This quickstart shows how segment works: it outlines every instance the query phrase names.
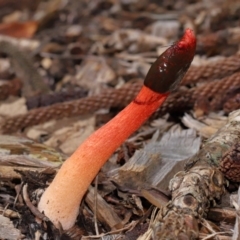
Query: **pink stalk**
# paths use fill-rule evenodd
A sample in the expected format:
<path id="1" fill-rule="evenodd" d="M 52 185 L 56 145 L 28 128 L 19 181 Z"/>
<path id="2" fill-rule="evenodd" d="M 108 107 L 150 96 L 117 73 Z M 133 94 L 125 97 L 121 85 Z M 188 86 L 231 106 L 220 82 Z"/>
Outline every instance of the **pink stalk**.
<path id="1" fill-rule="evenodd" d="M 147 75 L 142 88 L 134 100 L 123 110 L 115 117 L 105 125 L 95 132 L 79 146 L 77 150 L 66 160 L 50 185 L 44 193 L 39 203 L 38 208 L 42 212 L 57 226 L 62 225 L 63 229 L 70 229 L 74 224 L 77 217 L 81 201 L 89 186 L 103 165 L 120 145 L 149 118 L 149 117 L 164 101 L 172 90 L 176 88 L 189 67 L 194 55 L 196 44 L 196 40 L 192 31 L 187 29 L 182 39 L 166 50 L 156 61 L 150 69 Z"/>

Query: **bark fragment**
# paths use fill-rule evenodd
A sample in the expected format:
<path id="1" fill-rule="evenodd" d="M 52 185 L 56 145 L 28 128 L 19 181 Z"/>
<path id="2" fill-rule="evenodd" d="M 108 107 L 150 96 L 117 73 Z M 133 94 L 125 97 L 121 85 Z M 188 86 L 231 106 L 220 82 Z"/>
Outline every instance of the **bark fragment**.
<path id="1" fill-rule="evenodd" d="M 200 151 L 190 159 L 186 166 L 185 171 L 178 172 L 170 182 L 169 187 L 172 193 L 172 199 L 166 206 L 159 210 L 154 222 L 150 228 L 152 232 L 152 235 L 143 239 L 197 239 L 199 235 L 199 228 L 202 218 L 206 217 L 207 212 L 212 204 L 214 205 L 216 200 L 220 199 L 225 192 L 225 185 L 228 183 L 223 173 L 230 171 L 233 164 L 239 169 L 238 165 L 234 164 L 239 160 L 239 145 L 237 144 L 240 140 L 240 110 L 237 110 L 229 115 L 228 123 L 209 139 Z M 234 171 L 226 176 L 233 180 L 238 180 L 238 172 Z"/>

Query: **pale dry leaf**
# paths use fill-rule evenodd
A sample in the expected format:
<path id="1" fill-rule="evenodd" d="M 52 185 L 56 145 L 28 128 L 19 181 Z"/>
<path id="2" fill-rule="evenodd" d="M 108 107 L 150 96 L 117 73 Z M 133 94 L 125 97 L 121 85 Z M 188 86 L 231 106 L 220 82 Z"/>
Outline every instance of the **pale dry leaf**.
<path id="1" fill-rule="evenodd" d="M 196 136 L 196 132 L 193 130 L 182 130 L 179 128 L 174 127 L 159 140 L 159 131 L 154 135 L 152 140 L 145 145 L 143 149 L 136 151 L 134 155 L 126 164 L 119 168 L 109 172 L 109 174 L 118 185 L 131 189 L 137 189 L 151 186 L 160 188 L 164 190 L 167 190 L 170 179 L 174 176 L 174 174 L 183 169 L 183 165 L 187 159 L 195 154 L 199 150 L 201 142 L 200 138 Z"/>
<path id="2" fill-rule="evenodd" d="M 160 21 L 160 20 L 155 22 L 150 26 L 149 27 L 151 30 L 151 34 L 158 37 L 163 37 L 172 41 L 175 41 L 178 37 L 177 33 L 179 32 L 180 25 L 179 21 L 175 20 L 163 21 L 165 20 Z"/>
<path id="3" fill-rule="evenodd" d="M 154 120 L 150 123 L 152 127 L 157 128 L 155 129 L 161 131 L 159 132 L 164 132 L 168 131 L 168 129 L 174 125 L 174 122 L 168 121 L 169 115 L 170 114 L 167 114 L 162 117 Z"/>
<path id="4" fill-rule="evenodd" d="M 0 62 L 0 71 L 1 73 L 6 71 L 9 70 L 10 66 L 11 66 L 10 61 L 9 59 L 2 59 L 1 57 Z M 6 83 L 4 82 L 6 81 L 2 82 L 2 84 Z"/>
<path id="5" fill-rule="evenodd" d="M 186 113 L 182 119 L 183 124 L 189 128 L 194 129 L 202 136 L 206 138 L 208 138 L 210 137 L 217 132 L 217 130 L 224 126 L 226 124 L 227 120 L 227 118 L 217 114 L 212 114 L 211 112 L 208 116 L 204 116 L 198 119 L 197 119 L 192 116 Z"/>
<path id="6" fill-rule="evenodd" d="M 100 47 L 98 42 L 98 46 L 93 45 L 92 50 L 90 51 L 94 52 L 96 51 L 100 53 L 109 52 L 123 51 L 124 50 L 133 53 L 145 52 L 154 49 L 159 45 L 164 46 L 162 45 L 167 45 L 167 40 L 164 38 L 151 35 L 144 32 L 140 30 L 128 29 L 119 29 L 121 30 L 116 30 L 112 35 L 108 36 L 102 40 L 102 47 Z M 99 52 L 99 50 L 101 51 L 103 52 Z M 105 48 L 106 45 L 106 50 Z"/>
<path id="7" fill-rule="evenodd" d="M 224 59 L 224 58 L 218 55 L 219 56 L 210 57 L 206 57 L 206 55 L 195 55 L 195 56 L 191 64 L 193 66 L 198 66 L 211 64 L 223 59 Z"/>
<path id="8" fill-rule="evenodd" d="M 53 63 L 52 59 L 48 58 L 43 58 L 41 62 L 41 66 L 46 70 L 50 69 Z"/>
<path id="9" fill-rule="evenodd" d="M 33 19 L 39 22 L 40 24 L 45 22 L 47 19 L 51 18 L 51 17 L 54 13 L 59 12 L 60 9 L 64 8 L 68 2 L 67 0 L 51 0 L 49 1 L 40 1 L 40 4 L 39 4 L 37 9 L 33 17 Z"/>
<path id="10" fill-rule="evenodd" d="M 107 63 L 105 59 L 101 57 L 88 57 L 77 70 L 76 77 L 75 75 L 76 82 L 77 84 L 90 90 L 91 90 L 91 93 L 95 93 L 95 94 L 99 93 L 99 92 L 106 83 L 110 83 L 112 81 L 116 78 L 116 74 L 115 73 L 112 69 Z"/>
<path id="11" fill-rule="evenodd" d="M 46 136 L 52 136 L 53 133 L 62 129 L 63 128 L 73 127 L 74 124 L 79 121 L 83 121 L 83 125 L 85 121 L 85 120 L 89 119 L 93 115 L 85 115 L 80 118 L 79 116 L 75 117 L 68 118 L 64 118 L 59 120 L 51 120 L 46 122 L 42 124 L 37 125 L 26 128 L 25 133 L 27 137 L 31 139 L 38 140 L 40 139 L 42 135 Z M 51 146 L 51 143 L 49 146 L 57 148 L 58 146 L 59 145 L 54 142 Z M 47 139 L 45 143 L 49 143 L 47 141 Z M 58 141 L 57 138 L 56 141 Z"/>
<path id="12" fill-rule="evenodd" d="M 21 180 L 22 177 L 21 174 L 17 173 L 17 171 L 23 171 L 27 172 L 28 171 L 41 172 L 45 170 L 47 166 L 45 166 L 39 167 L 39 165 L 36 167 L 31 166 L 31 167 L 14 166 L 4 166 L 1 165 L 0 179 L 1 178 L 7 180 L 17 179 Z M 57 166 L 54 166 L 54 170 L 55 168 Z M 14 165 L 16 163 L 12 164 Z M 53 169 L 52 167 L 51 169 Z"/>
<path id="13" fill-rule="evenodd" d="M 53 132 L 48 140 L 43 143 L 45 144 L 52 147 L 60 149 L 62 152 L 68 155 L 72 154 L 83 141 L 94 132 L 95 128 L 95 118 L 94 114 L 76 121 L 76 117 L 72 122 L 68 120 L 69 121 L 63 120 L 64 124 Z M 62 120 L 58 121 L 58 127 L 59 125 L 61 121 Z"/>
<path id="14" fill-rule="evenodd" d="M 210 113 L 206 116 L 201 117 L 201 121 L 206 124 L 217 129 L 218 129 L 222 128 L 225 124 L 226 126 L 227 120 L 228 118 L 226 116 L 222 116 L 222 114 L 218 113 Z"/>
<path id="15" fill-rule="evenodd" d="M 160 144 L 159 144 L 162 158 L 168 160 L 174 159 L 176 161 L 180 161 L 184 159 L 186 159 L 194 155 L 199 150 L 201 142 L 201 138 L 197 137 L 196 131 L 191 129 L 185 130 L 183 130 L 179 125 L 175 125 L 165 134 L 164 134 L 160 141 Z M 155 140 L 153 135 L 153 141 Z"/>
<path id="16" fill-rule="evenodd" d="M 9 97 L 8 100 L 5 101 L 0 104 L 0 115 L 8 117 L 13 117 L 18 115 L 27 113 L 26 100 L 27 99 L 23 98 Z"/>
<path id="17" fill-rule="evenodd" d="M 21 239 L 23 237 L 20 231 L 21 230 L 16 229 L 13 224 L 10 220 L 9 218 L 5 217 L 2 215 L 0 215 L 0 239 L 5 239 L 12 240 Z"/>
<path id="18" fill-rule="evenodd" d="M 141 54 L 134 54 L 130 53 L 122 52 L 118 54 L 116 54 L 116 58 L 120 59 L 119 60 L 118 64 L 124 68 L 124 74 L 129 74 L 138 75 L 138 73 L 141 73 L 142 76 L 145 76 L 147 73 L 151 65 L 149 64 L 155 62 L 155 58 L 146 58 L 146 56 L 142 56 Z"/>
<path id="19" fill-rule="evenodd" d="M 67 28 L 66 33 L 65 32 L 66 37 L 75 37 L 80 36 L 80 35 L 82 31 L 82 26 L 81 26 L 78 24 L 74 25 L 72 25 Z"/>
<path id="20" fill-rule="evenodd" d="M 200 135 L 206 138 L 208 138 L 214 134 L 218 129 L 217 129 L 213 127 L 208 126 L 200 121 L 196 119 L 190 115 L 186 113 L 182 119 L 182 123 L 187 127 L 191 129 L 192 129 L 196 130 L 199 134 Z"/>
<path id="21" fill-rule="evenodd" d="M 0 214 L 6 217 L 11 218 L 20 218 L 21 216 L 18 212 L 10 209 L 6 209 L 0 206 Z"/>
<path id="22" fill-rule="evenodd" d="M 134 194 L 133 193 L 132 198 L 133 200 L 138 209 L 141 211 L 141 214 L 144 214 L 144 209 L 142 203 L 141 198 Z"/>
<path id="23" fill-rule="evenodd" d="M 183 124 L 187 127 L 191 129 L 196 129 L 194 130 L 199 131 L 203 128 L 206 127 L 206 124 L 203 123 L 193 117 L 189 114 L 186 113 L 182 119 Z"/>
<path id="24" fill-rule="evenodd" d="M 11 13 L 6 15 L 2 18 L 2 22 L 4 23 L 8 23 L 21 21 L 21 19 L 23 16 L 23 12 L 19 11 L 20 10 L 16 10 Z"/>
<path id="25" fill-rule="evenodd" d="M 58 152 L 54 149 L 47 146 L 22 137 L 11 136 L 7 135 L 0 135 L 0 166 L 29 167 L 58 167 L 62 163 L 65 158 L 62 154 Z"/>
<path id="26" fill-rule="evenodd" d="M 26 130 L 26 136 L 31 139 L 36 140 L 37 140 L 42 136 L 47 135 L 48 133 L 47 131 L 41 128 L 40 129 L 38 124 L 37 126 L 34 126 Z"/>
<path id="27" fill-rule="evenodd" d="M 0 42 L 2 41 L 11 43 L 12 44 L 20 49 L 24 50 L 33 51 L 40 46 L 40 42 L 36 40 L 28 39 L 21 39 L 7 36 L 1 35 L 0 36 Z"/>
<path id="28" fill-rule="evenodd" d="M 48 121 L 42 124 L 35 125 L 25 129 L 25 133 L 28 138 L 35 140 L 39 140 L 42 135 L 49 135 L 53 132 L 57 130 L 63 126 L 67 126 L 66 125 L 66 119 L 62 119 L 64 120 L 54 120 Z M 63 121 L 65 124 L 62 124 Z M 54 147 L 53 145 L 52 147 Z"/>

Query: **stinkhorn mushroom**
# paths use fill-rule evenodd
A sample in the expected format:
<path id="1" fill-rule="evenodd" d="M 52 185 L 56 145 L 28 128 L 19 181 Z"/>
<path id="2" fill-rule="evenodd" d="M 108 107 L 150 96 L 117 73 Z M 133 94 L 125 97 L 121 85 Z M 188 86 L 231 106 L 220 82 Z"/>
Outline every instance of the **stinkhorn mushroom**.
<path id="1" fill-rule="evenodd" d="M 144 84 L 139 93 L 131 103 L 117 115 L 105 125 L 96 131 L 80 145 L 77 149 L 63 164 L 50 185 L 43 194 L 38 205 L 39 210 L 45 214 L 53 223 L 57 227 L 60 223 L 62 228 L 66 230 L 72 227 L 76 220 L 79 210 L 80 203 L 89 186 L 98 173 L 101 168 L 118 147 L 135 131 L 146 121 L 149 117 L 164 101 L 173 89 L 177 87 L 189 67 L 194 56 L 196 44 L 196 39 L 191 29 L 187 29 L 184 35 L 181 39 L 166 50 L 152 65 L 145 79 Z"/>

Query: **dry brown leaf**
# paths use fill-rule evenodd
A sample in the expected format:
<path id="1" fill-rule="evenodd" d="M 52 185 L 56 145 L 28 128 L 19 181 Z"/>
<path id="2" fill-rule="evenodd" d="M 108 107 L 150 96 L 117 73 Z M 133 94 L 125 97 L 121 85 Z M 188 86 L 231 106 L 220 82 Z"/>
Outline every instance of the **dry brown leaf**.
<path id="1" fill-rule="evenodd" d="M 4 23 L 0 24 L 0 34 L 5 35 L 12 37 L 19 38 L 32 38 L 36 31 L 38 27 L 38 22 L 36 21 L 26 21 L 28 22 L 20 23 L 22 22 Z"/>
<path id="2" fill-rule="evenodd" d="M 94 192 L 94 188 L 90 186 L 86 195 L 86 202 L 92 211 L 94 211 L 94 205 L 97 198 L 97 206 L 96 210 L 97 210 L 96 214 L 101 222 L 103 222 L 112 230 L 122 228 L 121 220 L 118 215 L 114 211 L 99 194 Z M 96 193 L 96 198 L 95 196 Z"/>

